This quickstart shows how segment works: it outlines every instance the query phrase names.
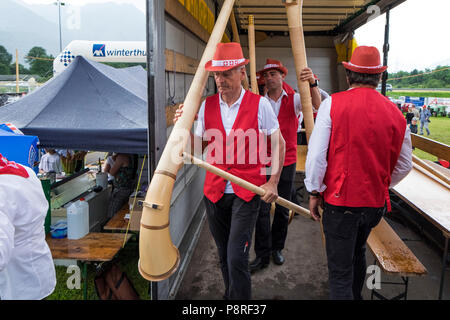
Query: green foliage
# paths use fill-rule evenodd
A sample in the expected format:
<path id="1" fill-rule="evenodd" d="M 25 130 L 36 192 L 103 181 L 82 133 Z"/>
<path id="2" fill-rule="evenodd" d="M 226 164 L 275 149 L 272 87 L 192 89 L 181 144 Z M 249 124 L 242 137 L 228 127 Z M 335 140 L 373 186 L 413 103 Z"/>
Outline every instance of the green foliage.
<path id="1" fill-rule="evenodd" d="M 389 74 L 389 75 L 388 81 L 396 88 L 450 88 L 450 71 L 449 66 L 437 66 L 434 70 L 426 69 L 422 71 L 415 69 L 409 73 L 404 71 L 400 71 L 396 73 Z M 424 74 L 432 71 L 436 71 L 438 72 L 432 72 L 434 73 Z M 390 79 L 395 79 L 396 78 L 403 78 L 396 80 L 389 80 Z M 407 77 L 409 76 L 416 76 L 414 77 Z M 439 71 L 436 70 L 443 70 Z"/>
<path id="2" fill-rule="evenodd" d="M 0 74 L 3 75 L 10 75 L 11 73 L 10 69 L 8 65 L 2 64 L 0 62 Z"/>
<path id="3" fill-rule="evenodd" d="M 53 59 L 55 58 L 51 55 L 47 55 L 46 50 L 41 47 L 35 46 L 28 52 L 26 60 L 30 65 L 30 70 L 29 70 L 31 74 L 36 74 L 41 76 L 40 82 L 52 76 L 53 64 L 53 60 L 48 60 L 36 59 L 34 58 Z"/>
<path id="4" fill-rule="evenodd" d="M 8 53 L 6 49 L 2 46 L 0 44 L 0 65 L 4 65 L 8 66 L 12 61 L 12 55 Z"/>

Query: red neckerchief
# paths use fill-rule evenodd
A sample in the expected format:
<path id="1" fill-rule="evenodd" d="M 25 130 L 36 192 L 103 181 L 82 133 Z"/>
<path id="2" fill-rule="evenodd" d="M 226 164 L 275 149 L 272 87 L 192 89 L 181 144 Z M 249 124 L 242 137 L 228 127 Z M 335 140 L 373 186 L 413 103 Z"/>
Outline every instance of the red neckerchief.
<path id="1" fill-rule="evenodd" d="M 5 174 L 9 174 L 23 177 L 24 178 L 28 178 L 29 176 L 27 170 L 22 166 L 12 161 L 9 161 L 4 157 L 0 154 L 0 175 Z"/>

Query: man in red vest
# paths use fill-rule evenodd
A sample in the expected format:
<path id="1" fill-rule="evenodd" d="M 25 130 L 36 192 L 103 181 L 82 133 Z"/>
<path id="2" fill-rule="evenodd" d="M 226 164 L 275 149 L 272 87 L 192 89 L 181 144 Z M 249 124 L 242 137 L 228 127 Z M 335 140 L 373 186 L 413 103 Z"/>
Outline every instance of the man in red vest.
<path id="1" fill-rule="evenodd" d="M 248 265 L 249 251 L 261 200 L 270 203 L 276 200 L 278 183 L 284 158 L 285 143 L 279 129 L 278 121 L 267 99 L 243 89 L 240 82 L 246 77 L 245 65 L 250 61 L 244 58 L 240 43 L 219 43 L 212 60 L 206 63 L 205 69 L 213 73 L 219 93 L 209 97 L 202 103 L 199 111 L 193 139 L 201 139 L 208 145 L 207 162 L 234 175 L 261 187 L 266 190 L 265 196 L 261 197 L 241 187 L 207 171 L 204 185 L 205 203 L 210 230 L 218 249 L 221 268 L 225 285 L 225 299 L 251 299 L 251 280 Z M 272 176 L 266 182 L 265 165 L 265 154 L 267 150 L 261 150 L 259 145 L 265 145 L 261 140 L 263 134 L 272 140 Z M 176 119 L 182 112 L 177 110 Z M 199 146 L 199 142 L 193 145 Z"/>
<path id="2" fill-rule="evenodd" d="M 285 199 L 291 199 L 292 188 L 295 175 L 297 156 L 297 132 L 299 125 L 299 118 L 302 108 L 300 96 L 288 85 L 284 81 L 288 71 L 279 60 L 267 59 L 264 68 L 257 73 L 263 75 L 267 91 L 265 96 L 269 101 L 274 112 L 278 119 L 281 132 L 286 143 L 285 159 L 278 186 L 278 194 Z M 276 207 L 272 225 L 270 223 L 270 204 L 262 203 L 256 224 L 255 237 L 255 250 L 256 256 L 255 260 L 250 263 L 250 270 L 253 272 L 264 268 L 268 266 L 271 254 L 275 264 L 282 265 L 285 260 L 282 254 L 287 236 L 289 216 L 289 210 L 278 205 Z M 311 69 L 305 68 L 301 74 L 301 80 L 310 82 L 312 101 L 315 108 L 319 108 L 321 100 L 320 95 L 314 75 Z"/>
<path id="3" fill-rule="evenodd" d="M 347 91 L 334 94 L 329 98 L 322 102 L 316 120 L 315 126 L 310 139 L 306 163 L 306 174 L 305 185 L 310 195 L 309 205 L 311 214 L 317 222 L 320 218 L 318 207 L 323 204 L 324 209 L 322 221 L 326 244 L 331 299 L 362 299 L 361 294 L 366 274 L 365 245 L 371 229 L 377 225 L 386 210 L 390 212 L 389 188 L 395 185 L 408 174 L 412 167 L 412 150 L 409 130 L 404 117 L 394 103 L 376 91 L 381 75 L 388 67 L 381 64 L 378 50 L 374 47 L 361 46 L 356 48 L 349 63 L 343 62 L 350 87 Z"/>

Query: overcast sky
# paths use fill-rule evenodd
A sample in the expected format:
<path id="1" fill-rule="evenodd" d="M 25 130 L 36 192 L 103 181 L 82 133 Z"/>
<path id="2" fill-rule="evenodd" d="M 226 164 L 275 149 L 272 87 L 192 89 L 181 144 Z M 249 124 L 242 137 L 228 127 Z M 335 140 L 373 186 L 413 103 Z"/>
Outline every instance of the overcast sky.
<path id="1" fill-rule="evenodd" d="M 433 68 L 438 64 L 444 63 L 450 66 L 450 23 L 449 19 L 450 5 L 450 0 L 408 0 L 391 10 L 390 19 L 390 47 L 388 63 L 390 73 L 401 70 L 408 71 L 415 69 L 422 70 L 426 68 Z M 358 45 L 372 45 L 377 47 L 381 54 L 384 40 L 385 15 L 381 15 L 355 31 L 355 35 Z M 145 12 L 145 0 L 64 0 L 72 5 L 83 5 L 87 3 L 103 3 L 108 2 L 129 3 L 134 5 L 143 12 Z M 22 0 L 27 3 L 53 3 L 57 0 Z"/>

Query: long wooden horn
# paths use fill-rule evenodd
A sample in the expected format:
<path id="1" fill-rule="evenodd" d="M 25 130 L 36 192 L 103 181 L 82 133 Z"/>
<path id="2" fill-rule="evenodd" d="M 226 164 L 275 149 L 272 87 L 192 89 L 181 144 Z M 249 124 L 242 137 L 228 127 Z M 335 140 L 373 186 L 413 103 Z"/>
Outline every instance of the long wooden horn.
<path id="1" fill-rule="evenodd" d="M 141 222 L 139 243 L 140 259 L 138 265 L 140 274 L 149 281 L 160 281 L 165 279 L 175 272 L 178 267 L 180 260 L 178 249 L 172 243 L 169 230 L 169 216 L 170 202 L 176 175 L 183 163 L 181 155 L 190 137 L 190 130 L 192 126 L 201 101 L 201 97 L 209 74 L 204 67 L 206 62 L 212 59 L 218 43 L 221 41 L 234 4 L 234 0 L 225 0 L 210 37 L 189 90 L 184 101 L 183 113 L 176 123 L 169 137 L 146 194 Z"/>
<path id="2" fill-rule="evenodd" d="M 185 152 L 183 152 L 183 156 L 185 160 L 189 160 L 189 162 L 198 166 L 210 172 L 236 184 L 260 196 L 264 196 L 265 192 L 264 189 L 249 182 L 231 174 L 212 165 Z M 279 196 L 275 202 L 280 205 L 284 207 L 300 214 L 306 217 L 311 218 L 310 212 L 306 209 Z"/>
<path id="3" fill-rule="evenodd" d="M 255 35 L 254 16 L 249 14 L 248 19 L 248 45 L 249 49 L 250 69 L 250 75 L 251 91 L 256 94 L 259 94 L 259 91 L 257 83 L 256 74 L 256 64 L 255 41 Z"/>
<path id="4" fill-rule="evenodd" d="M 300 72 L 307 66 L 307 62 L 302 20 L 302 8 L 303 0 L 284 0 L 286 9 L 290 36 L 296 72 L 299 91 L 301 99 L 302 109 L 306 132 L 307 141 L 308 143 L 314 126 L 314 122 L 312 108 L 312 101 L 309 84 L 307 81 L 300 81 Z"/>
<path id="5" fill-rule="evenodd" d="M 310 137 L 314 127 L 314 122 L 312 108 L 312 99 L 309 84 L 307 81 L 300 81 L 300 72 L 307 66 L 307 62 L 305 45 L 303 28 L 302 13 L 303 0 L 283 0 L 285 4 L 287 15 L 290 36 L 296 72 L 298 87 L 300 95 L 307 139 L 307 143 L 309 143 Z M 323 215 L 321 213 L 320 225 L 322 237 L 322 242 L 324 247 L 326 246 L 322 220 Z"/>

